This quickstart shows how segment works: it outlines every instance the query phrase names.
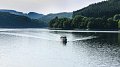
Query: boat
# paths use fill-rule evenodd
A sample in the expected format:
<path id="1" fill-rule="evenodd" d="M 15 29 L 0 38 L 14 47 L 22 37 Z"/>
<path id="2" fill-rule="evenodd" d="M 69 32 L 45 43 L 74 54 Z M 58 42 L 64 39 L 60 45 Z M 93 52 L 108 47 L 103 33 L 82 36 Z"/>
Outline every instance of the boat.
<path id="1" fill-rule="evenodd" d="M 65 36 L 61 36 L 60 38 L 62 42 L 66 44 L 67 42 L 67 37 Z"/>

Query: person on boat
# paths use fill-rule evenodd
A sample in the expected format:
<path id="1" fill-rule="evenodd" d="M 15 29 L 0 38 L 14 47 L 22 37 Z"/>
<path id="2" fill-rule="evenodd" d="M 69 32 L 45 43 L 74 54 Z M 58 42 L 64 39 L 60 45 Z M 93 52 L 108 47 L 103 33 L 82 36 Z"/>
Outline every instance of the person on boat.
<path id="1" fill-rule="evenodd" d="M 66 36 L 62 36 L 60 37 L 64 45 L 65 44 L 67 43 L 67 37 Z"/>

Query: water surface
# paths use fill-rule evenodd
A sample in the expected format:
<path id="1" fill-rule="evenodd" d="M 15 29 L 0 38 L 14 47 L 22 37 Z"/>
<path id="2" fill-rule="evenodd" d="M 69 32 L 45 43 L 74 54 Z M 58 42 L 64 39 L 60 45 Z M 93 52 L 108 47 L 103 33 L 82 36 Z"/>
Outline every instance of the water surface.
<path id="1" fill-rule="evenodd" d="M 120 65 L 120 36 L 119 31 L 79 31 L 67 30 L 69 31 L 63 30 L 56 30 L 38 29 L 0 29 L 0 67 L 119 67 Z M 61 42 L 60 37 L 62 36 L 66 36 L 68 40 L 68 41 L 66 44 Z"/>

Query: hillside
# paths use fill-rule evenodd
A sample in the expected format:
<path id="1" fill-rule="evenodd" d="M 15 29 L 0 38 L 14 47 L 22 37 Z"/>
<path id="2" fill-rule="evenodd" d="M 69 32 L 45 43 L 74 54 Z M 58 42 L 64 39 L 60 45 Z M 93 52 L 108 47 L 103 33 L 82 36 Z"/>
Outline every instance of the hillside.
<path id="1" fill-rule="evenodd" d="M 109 0 L 107 1 L 103 1 L 98 3 L 92 4 L 84 8 L 73 12 L 73 17 L 75 17 L 77 15 L 81 15 L 87 17 L 112 17 L 117 14 L 120 14 L 120 0 Z"/>
<path id="2" fill-rule="evenodd" d="M 41 25 L 40 27 L 45 27 L 48 26 L 49 21 L 50 22 L 50 20 L 52 20 L 53 18 L 55 18 L 55 17 L 64 18 L 65 17 L 65 18 L 72 18 L 72 12 L 67 13 L 67 12 L 57 13 L 56 14 L 48 14 L 48 15 L 40 14 L 35 12 L 23 13 L 23 12 L 20 12 L 15 10 L 0 9 L 0 13 L 5 14 L 6 17 L 6 19 L 9 19 L 10 21 L 7 22 L 13 21 L 12 24 L 16 24 L 16 22 L 18 18 L 20 19 L 21 17 L 26 17 L 28 19 L 32 20 L 33 21 L 34 20 L 35 23 L 36 21 L 39 22 Z M 6 21 L 5 20 L 0 20 L 2 24 L 2 22 L 5 22 L 6 24 L 10 25 L 10 24 L 6 23 L 7 20 Z M 14 18 L 13 16 L 17 16 L 17 19 Z M 26 20 L 26 19 L 23 19 L 19 21 Z M 3 18 L 3 16 L 0 16 L 0 18 Z M 9 14 L 11 17 L 8 17 Z M 6 13 L 8 14 L 6 15 Z M 14 19 L 12 19 L 13 17 Z M 19 23 L 18 21 L 17 23 Z M 16 21 L 13 20 L 16 20 Z M 26 21 L 29 22 L 29 21 Z M 18 17 L 18 16 L 20 16 Z M 11 15 L 12 15 L 12 16 Z M 10 19 L 9 19 L 10 18 Z M 14 23 L 15 22 L 15 23 Z M 34 25 L 34 24 L 33 25 Z"/>
<path id="3" fill-rule="evenodd" d="M 40 20 L 46 22 L 44 23 L 49 23 L 50 21 L 51 20 L 55 18 L 56 17 L 61 18 L 65 18 L 63 17 L 68 18 L 72 18 L 72 13 L 63 12 L 63 13 L 51 14 L 46 15 L 39 19 Z"/>
<path id="4" fill-rule="evenodd" d="M 44 16 L 45 15 L 34 12 L 30 12 L 26 15 L 30 18 L 33 19 L 38 19 Z"/>
<path id="5" fill-rule="evenodd" d="M 73 16 L 72 19 L 66 18 L 59 18 L 57 17 L 51 20 L 49 24 L 49 27 L 55 29 L 80 29 L 95 30 L 116 30 L 120 29 L 120 0 L 106 0 L 108 1 L 97 2 L 99 3 L 92 4 L 86 7 L 79 10 L 73 12 Z"/>
<path id="6" fill-rule="evenodd" d="M 0 12 L 0 28 L 36 28 L 43 27 L 46 25 L 42 22 L 37 20 L 33 20 L 25 16 L 18 15 L 12 14 L 8 12 Z"/>
<path id="7" fill-rule="evenodd" d="M 24 13 L 19 11 L 13 10 L 4 9 L 0 9 L 0 12 L 7 12 L 11 14 L 19 15 L 28 17 L 32 19 L 38 19 L 44 16 L 45 15 L 34 12 Z"/>
<path id="8" fill-rule="evenodd" d="M 1 9 L 0 8 L 0 12 L 6 12 L 17 15 L 26 15 L 22 12 L 21 12 L 13 10 Z"/>

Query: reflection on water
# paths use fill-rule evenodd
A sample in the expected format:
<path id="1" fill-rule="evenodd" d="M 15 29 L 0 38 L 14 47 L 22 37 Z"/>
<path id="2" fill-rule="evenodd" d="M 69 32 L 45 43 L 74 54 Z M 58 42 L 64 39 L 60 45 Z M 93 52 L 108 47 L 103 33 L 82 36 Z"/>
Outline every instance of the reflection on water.
<path id="1" fill-rule="evenodd" d="M 3 31 L 0 31 L 0 67 L 119 67 L 120 65 L 120 35 L 117 31 L 113 33 L 114 32 L 76 32 L 71 30 L 70 33 L 68 30 L 67 32 L 63 31 L 55 31 L 57 30 L 52 31 L 45 29 L 10 29 L 6 30 L 0 29 Z M 62 36 L 66 36 L 67 38 L 67 42 L 66 44 L 62 43 L 62 42 L 60 38 Z"/>

